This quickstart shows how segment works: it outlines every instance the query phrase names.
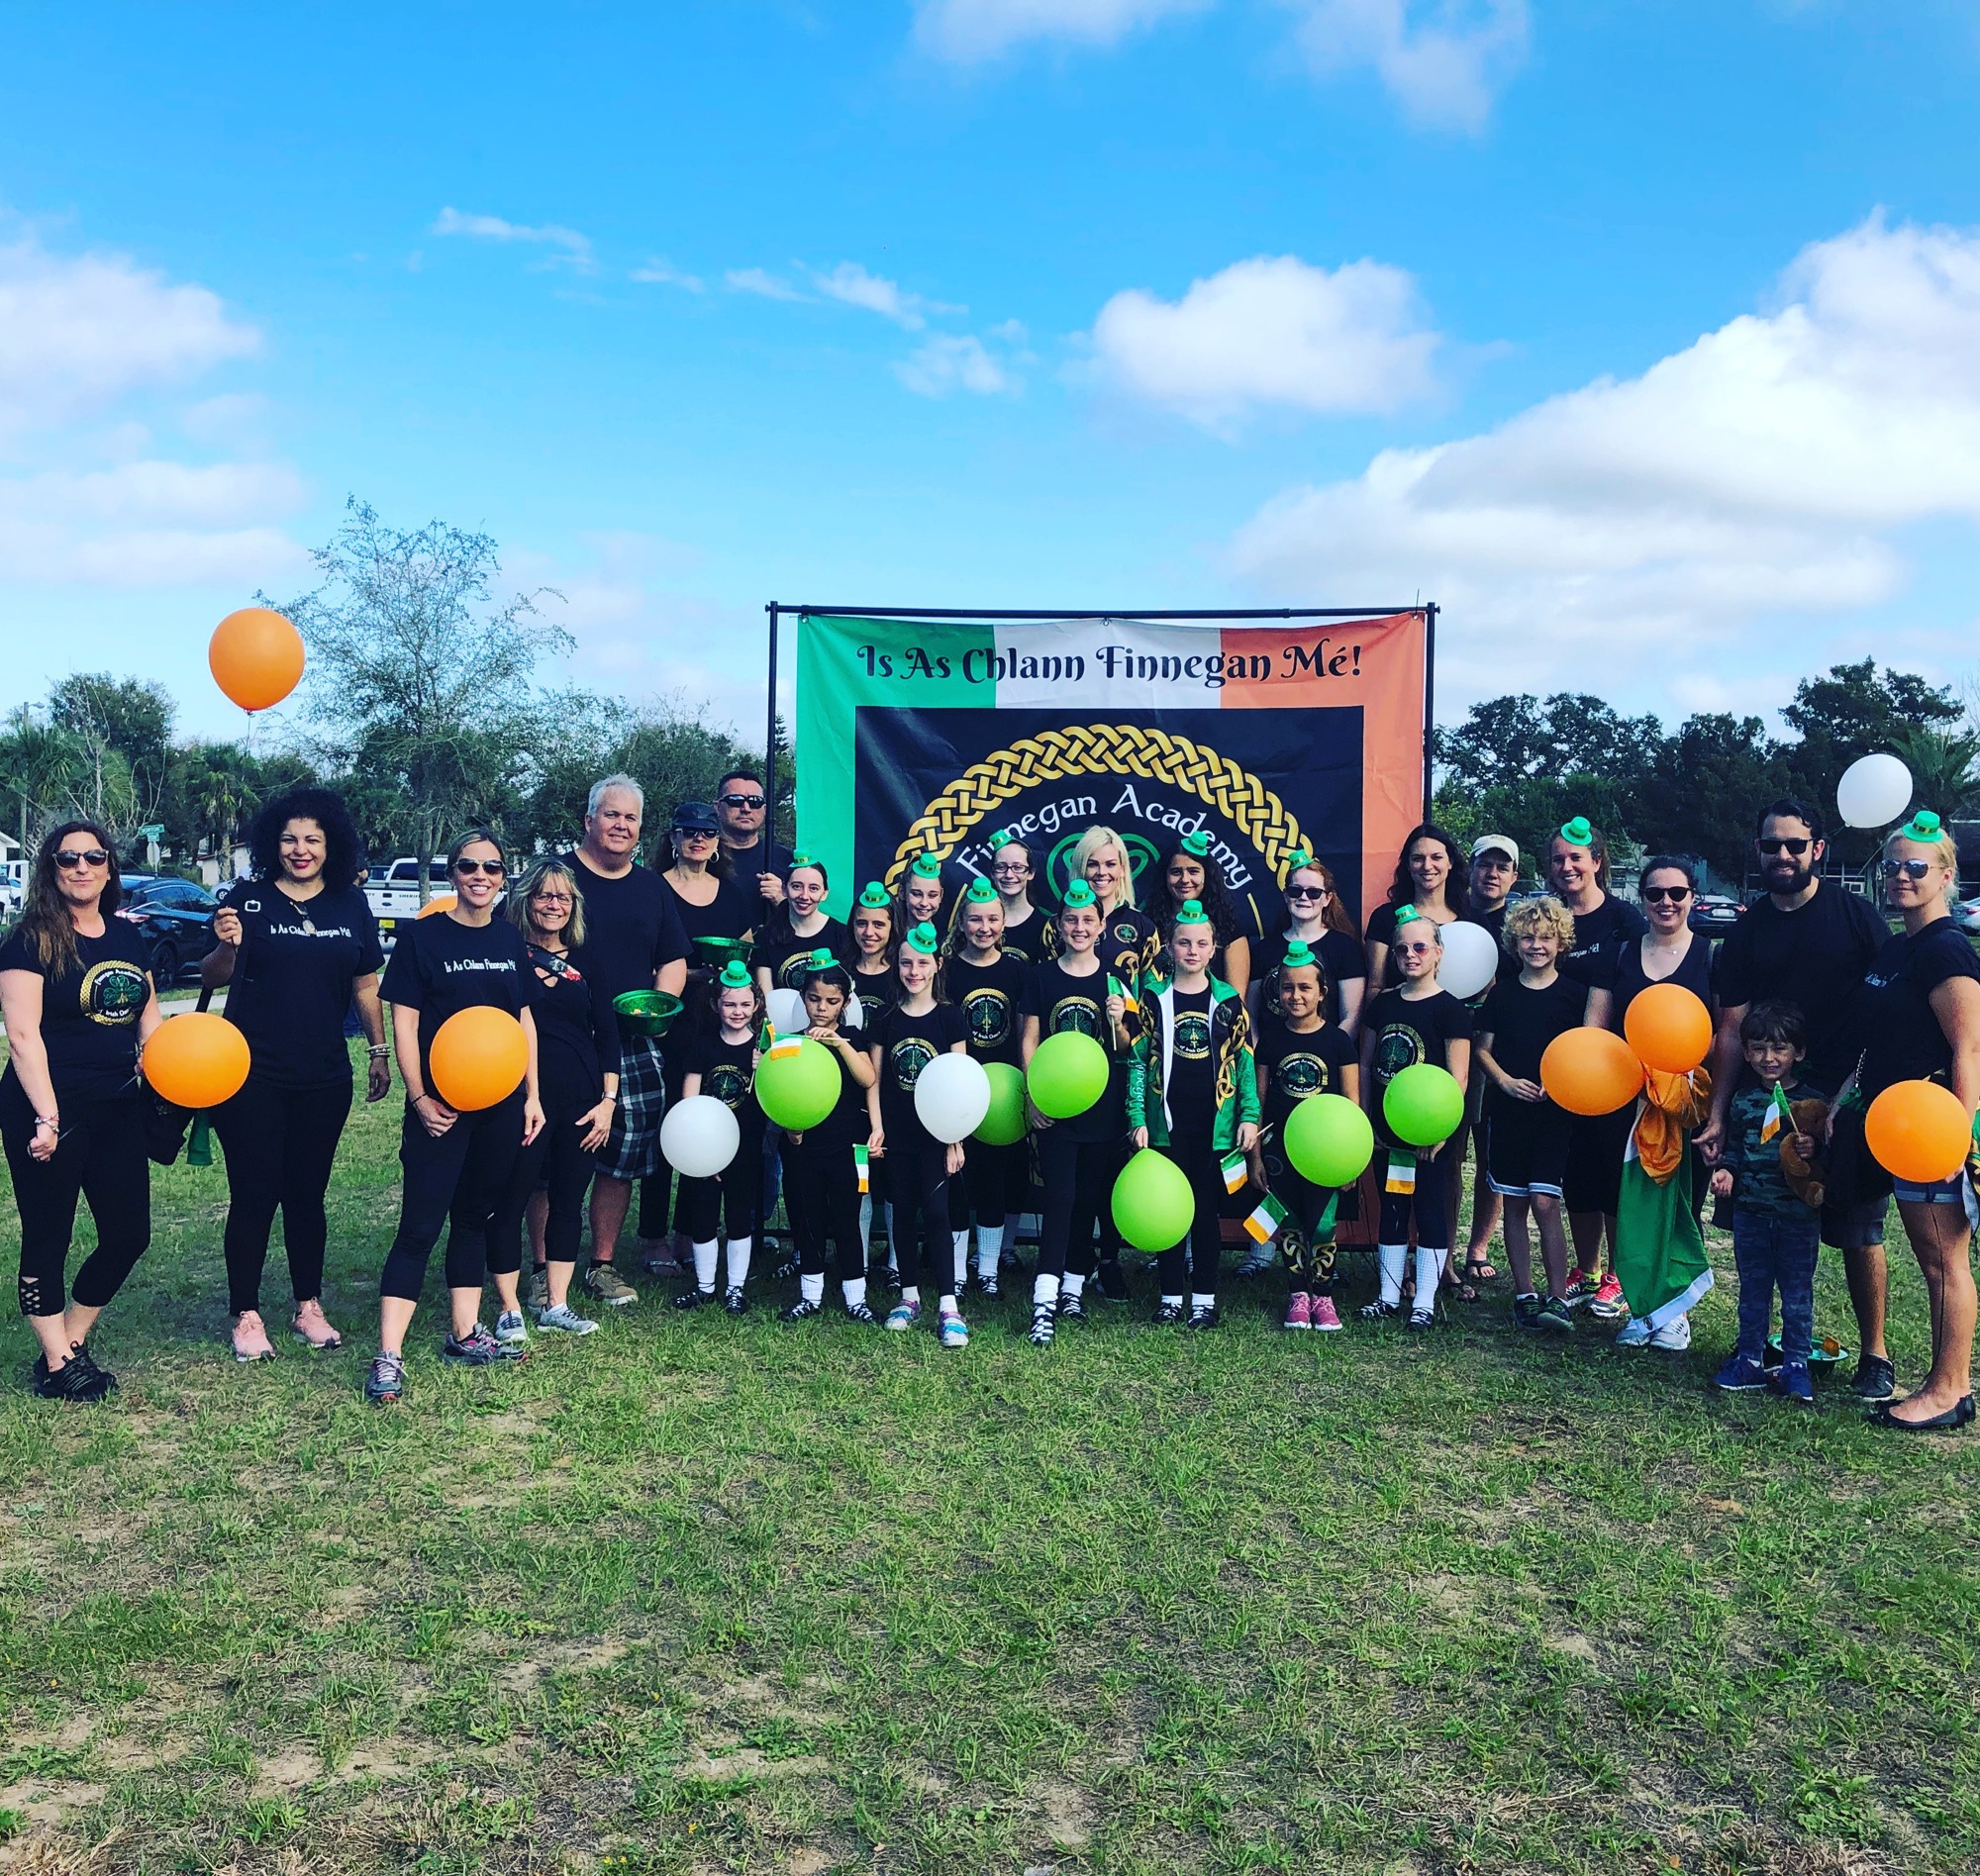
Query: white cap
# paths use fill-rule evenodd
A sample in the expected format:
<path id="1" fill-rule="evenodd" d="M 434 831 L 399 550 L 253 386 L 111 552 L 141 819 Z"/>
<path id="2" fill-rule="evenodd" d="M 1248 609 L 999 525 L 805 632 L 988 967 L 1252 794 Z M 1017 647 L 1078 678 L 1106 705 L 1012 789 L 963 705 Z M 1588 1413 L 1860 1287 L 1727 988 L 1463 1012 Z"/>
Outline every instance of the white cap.
<path id="1" fill-rule="evenodd" d="M 1520 862 L 1520 850 L 1516 842 L 1509 837 L 1502 834 L 1488 833 L 1475 839 L 1470 849 L 1470 857 L 1474 861 L 1489 850 L 1503 853 L 1517 869 Z"/>

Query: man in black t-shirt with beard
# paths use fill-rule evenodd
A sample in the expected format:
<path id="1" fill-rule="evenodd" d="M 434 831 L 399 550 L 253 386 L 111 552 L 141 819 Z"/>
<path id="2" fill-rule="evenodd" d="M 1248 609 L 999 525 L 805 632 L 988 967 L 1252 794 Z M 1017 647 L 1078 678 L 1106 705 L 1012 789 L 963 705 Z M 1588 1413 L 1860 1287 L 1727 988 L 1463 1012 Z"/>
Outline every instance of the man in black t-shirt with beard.
<path id="1" fill-rule="evenodd" d="M 1725 1138 L 1728 1113 L 1744 1071 L 1739 1027 L 1750 1005 L 1763 1000 L 1786 1001 L 1801 1010 L 1810 1042 L 1798 1076 L 1832 1099 L 1854 1066 L 1858 1039 L 1850 1015 L 1860 981 L 1890 933 L 1886 923 L 1865 898 L 1816 876 L 1825 850 L 1823 823 L 1816 809 L 1787 798 L 1764 809 L 1757 822 L 1755 848 L 1767 892 L 1750 906 L 1721 946 L 1714 971 L 1720 1021 L 1713 1060 L 1713 1109 L 1694 1141 L 1708 1162 L 1716 1162 Z M 1861 1344 L 1853 1391 L 1864 1400 L 1888 1399 L 1895 1383 L 1884 1336 L 1887 1272 L 1882 1240 L 1887 1199 L 1826 1205 L 1822 1214 L 1822 1242 L 1841 1251 Z"/>

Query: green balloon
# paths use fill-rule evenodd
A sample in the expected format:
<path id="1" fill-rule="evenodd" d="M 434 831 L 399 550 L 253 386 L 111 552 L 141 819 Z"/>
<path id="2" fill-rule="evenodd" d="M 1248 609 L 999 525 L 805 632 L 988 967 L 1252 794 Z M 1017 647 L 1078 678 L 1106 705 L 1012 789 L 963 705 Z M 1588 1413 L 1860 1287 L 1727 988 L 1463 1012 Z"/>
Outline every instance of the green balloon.
<path id="1" fill-rule="evenodd" d="M 1188 1235 L 1194 1219 L 1194 1198 L 1187 1175 L 1173 1161 L 1150 1147 L 1136 1152 L 1119 1175 L 1112 1195 L 1113 1217 L 1125 1240 L 1143 1252 L 1157 1252 L 1170 1248 Z"/>
<path id="2" fill-rule="evenodd" d="M 805 1037 L 792 1055 L 765 1055 L 757 1065 L 753 1086 L 762 1111 L 773 1124 L 795 1133 L 821 1125 L 839 1101 L 842 1079 L 839 1063 L 823 1043 Z"/>
<path id="3" fill-rule="evenodd" d="M 1108 1055 L 1097 1040 L 1082 1034 L 1068 1031 L 1045 1037 L 1035 1052 L 1027 1074 L 1028 1093 L 1040 1113 L 1053 1120 L 1063 1120 L 1084 1113 L 1098 1101 L 1107 1087 L 1109 1069 Z"/>
<path id="4" fill-rule="evenodd" d="M 1464 1100 L 1462 1088 L 1445 1069 L 1429 1063 L 1418 1063 L 1401 1070 L 1390 1082 L 1383 1098 L 1383 1114 L 1390 1132 L 1404 1144 L 1421 1147 L 1433 1146 L 1449 1137 L 1463 1120 Z"/>
<path id="5" fill-rule="evenodd" d="M 1337 1094 L 1319 1093 L 1298 1101 L 1285 1124 L 1283 1146 L 1294 1169 L 1313 1184 L 1331 1189 L 1352 1185 L 1367 1167 L 1373 1155 L 1374 1139 L 1372 1125 L 1359 1106 Z"/>
<path id="6" fill-rule="evenodd" d="M 1010 1063 L 990 1062 L 984 1065 L 991 1089 L 990 1105 L 984 1119 L 975 1131 L 973 1137 L 989 1145 L 1002 1146 L 1013 1144 L 1023 1138 L 1027 1131 L 1025 1107 L 1025 1079 L 1021 1070 Z"/>

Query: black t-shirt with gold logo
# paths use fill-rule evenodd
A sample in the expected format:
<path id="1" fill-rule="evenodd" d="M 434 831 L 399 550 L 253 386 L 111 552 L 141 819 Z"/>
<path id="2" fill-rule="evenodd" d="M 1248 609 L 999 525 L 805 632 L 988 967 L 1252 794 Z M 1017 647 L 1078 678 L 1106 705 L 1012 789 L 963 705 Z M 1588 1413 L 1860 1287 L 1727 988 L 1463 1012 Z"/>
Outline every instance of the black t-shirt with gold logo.
<path id="1" fill-rule="evenodd" d="M 958 954 L 947 963 L 945 985 L 948 1000 L 961 1013 L 969 1053 L 980 1061 L 1018 1064 L 1021 1055 L 1022 1008 L 1029 967 L 1010 955 L 1001 955 L 987 965 L 973 965 Z"/>
<path id="2" fill-rule="evenodd" d="M 961 1014 L 955 1007 L 938 1004 L 920 1016 L 912 1016 L 898 1005 L 884 1013 L 862 1038 L 866 1046 L 879 1048 L 878 1080 L 882 1126 L 890 1140 L 901 1141 L 913 1136 L 928 1138 L 915 1110 L 915 1085 L 930 1062 L 965 1039 Z"/>
<path id="3" fill-rule="evenodd" d="M 1215 1111 L 1215 1072 L 1212 1056 L 1211 1009 L 1213 996 L 1208 985 L 1201 992 L 1170 991 L 1168 1001 L 1172 1018 L 1165 1088 L 1166 1103 L 1172 1125 L 1208 1124 Z"/>
<path id="4" fill-rule="evenodd" d="M 1262 1121 L 1281 1132 L 1297 1103 L 1317 1093 L 1340 1093 L 1340 1070 L 1356 1061 L 1355 1043 L 1336 1026 L 1330 1024 L 1308 1034 L 1295 1033 L 1279 1022 L 1264 1028 L 1256 1040 L 1257 1059 L 1267 1068 Z"/>
<path id="5" fill-rule="evenodd" d="M 143 938 L 129 922 L 111 915 L 100 938 L 76 934 L 77 964 L 51 977 L 18 928 L 0 946 L 0 971 L 27 971 L 44 978 L 41 1029 L 51 1084 L 58 1106 L 72 1100 L 113 1098 L 134 1088 L 138 1022 L 149 995 L 148 950 Z"/>

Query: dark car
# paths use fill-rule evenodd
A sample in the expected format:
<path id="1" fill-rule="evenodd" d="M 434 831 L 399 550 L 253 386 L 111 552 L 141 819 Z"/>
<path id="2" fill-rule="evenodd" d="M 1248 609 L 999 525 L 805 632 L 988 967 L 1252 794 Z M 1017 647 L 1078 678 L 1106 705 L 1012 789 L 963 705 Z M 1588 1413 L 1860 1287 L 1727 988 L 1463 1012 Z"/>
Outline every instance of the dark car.
<path id="1" fill-rule="evenodd" d="M 213 923 L 219 902 L 199 884 L 176 877 L 130 874 L 123 875 L 124 899 L 116 915 L 139 927 L 149 948 L 153 981 L 160 990 L 176 983 L 187 966 L 200 962 L 215 946 Z"/>
<path id="2" fill-rule="evenodd" d="M 1699 897 L 1690 914 L 1688 922 L 1691 932 L 1722 938 L 1737 925 L 1745 910 L 1743 901 L 1725 895 L 1710 894 Z"/>

